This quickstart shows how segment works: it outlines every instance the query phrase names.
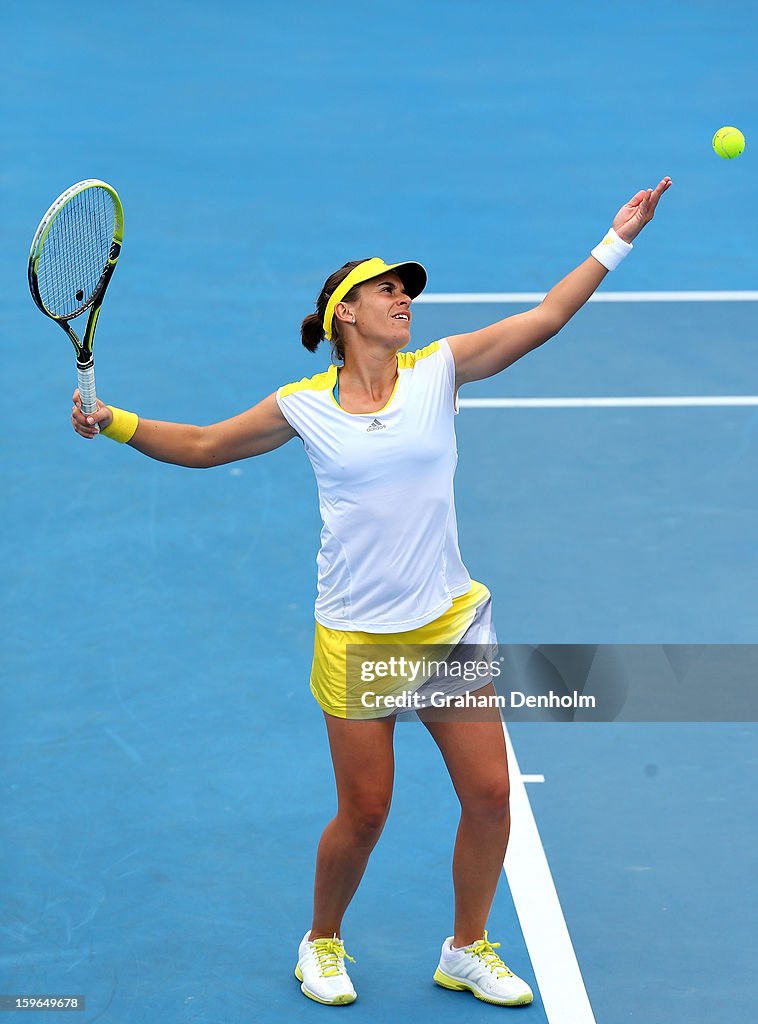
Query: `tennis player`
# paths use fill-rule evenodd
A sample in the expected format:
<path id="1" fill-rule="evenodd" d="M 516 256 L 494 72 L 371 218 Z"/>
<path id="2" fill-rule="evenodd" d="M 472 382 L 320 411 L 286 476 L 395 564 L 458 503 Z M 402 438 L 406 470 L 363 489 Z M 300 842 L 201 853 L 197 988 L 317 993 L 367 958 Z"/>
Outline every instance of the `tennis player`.
<path id="1" fill-rule="evenodd" d="M 337 788 L 338 810 L 323 832 L 317 853 L 313 919 L 301 942 L 295 972 L 305 996 L 327 1005 L 353 1002 L 357 995 L 345 966 L 342 921 L 387 818 L 393 786 L 393 733 L 397 716 L 385 708 L 355 716 L 345 684 L 345 648 L 348 643 L 454 644 L 494 639 L 490 591 L 470 578 L 459 554 L 452 482 L 457 459 L 454 426 L 459 387 L 496 374 L 558 333 L 627 254 L 672 181 L 665 177 L 655 189 L 641 190 L 620 209 L 607 235 L 586 260 L 553 287 L 538 306 L 476 331 L 449 337 L 410 352 L 412 301 L 426 285 L 426 270 L 416 262 L 388 264 L 377 257 L 348 263 L 328 278 L 317 300 L 316 311 L 302 322 L 302 342 L 312 352 L 327 338 L 340 365 L 283 387 L 244 413 L 213 425 L 199 426 L 150 420 L 99 402 L 95 414 L 84 416 L 75 391 L 72 426 L 85 439 L 102 433 L 160 461 L 201 469 L 264 454 L 299 436 L 317 477 L 322 524 L 311 690 L 324 711 Z M 509 839 L 509 779 L 502 723 L 497 715 L 481 722 L 453 711 L 425 724 L 440 749 L 462 807 L 453 858 L 455 904 L 453 934 L 444 940 L 434 980 L 448 989 L 467 990 L 486 1002 L 508 1006 L 532 1002 L 531 988 L 507 968 L 485 930 Z"/>

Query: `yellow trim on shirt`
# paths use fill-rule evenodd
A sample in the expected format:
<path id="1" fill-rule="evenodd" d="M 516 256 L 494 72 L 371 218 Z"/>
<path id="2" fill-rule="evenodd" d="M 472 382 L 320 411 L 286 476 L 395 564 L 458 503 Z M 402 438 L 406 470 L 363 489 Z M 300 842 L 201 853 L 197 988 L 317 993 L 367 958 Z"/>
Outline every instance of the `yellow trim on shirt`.
<path id="1" fill-rule="evenodd" d="M 292 394 L 305 390 L 333 390 L 337 377 L 337 366 L 333 363 L 328 369 L 309 378 L 305 378 L 282 386 L 279 391 L 279 397 L 285 398 Z M 412 369 L 417 361 L 431 355 L 439 349 L 439 342 L 434 342 L 421 349 L 411 352 L 398 352 L 397 356 L 398 364 L 398 370 Z M 386 405 L 380 410 L 372 411 L 372 413 L 384 411 L 391 402 L 397 387 L 397 379 L 395 387 Z M 348 415 L 367 415 L 370 413 L 352 414 Z M 343 408 L 336 403 L 339 408 Z"/>
<path id="2" fill-rule="evenodd" d="M 439 342 L 434 342 L 421 349 L 411 352 L 398 352 L 398 369 L 410 369 L 414 367 L 416 361 L 427 357 L 431 355 L 439 349 Z"/>
<path id="3" fill-rule="evenodd" d="M 386 411 L 392 402 L 395 396 L 400 378 L 398 371 L 392 391 L 385 405 L 380 409 L 357 413 L 348 412 L 336 399 L 334 395 L 334 387 L 330 393 L 331 399 L 340 410 L 347 415 L 356 416 L 377 415 Z M 336 374 L 335 376 L 335 387 L 336 385 Z"/>
<path id="4" fill-rule="evenodd" d="M 282 386 L 278 394 L 282 399 L 294 393 L 304 390 L 324 390 L 335 387 L 337 365 L 332 365 L 325 371 L 317 374 L 309 378 L 302 378 L 301 380 Z"/>
<path id="5" fill-rule="evenodd" d="M 369 415 L 377 415 L 386 411 L 394 399 L 400 379 L 400 371 L 413 368 L 418 360 L 425 358 L 439 349 L 439 342 L 434 342 L 422 349 L 411 352 L 397 352 L 397 374 L 392 391 L 386 403 L 381 409 L 358 413 L 352 413 L 342 407 L 336 400 L 332 388 L 331 397 L 334 403 L 340 410 L 348 415 L 362 416 Z M 336 373 L 335 375 L 335 386 L 336 384 Z"/>

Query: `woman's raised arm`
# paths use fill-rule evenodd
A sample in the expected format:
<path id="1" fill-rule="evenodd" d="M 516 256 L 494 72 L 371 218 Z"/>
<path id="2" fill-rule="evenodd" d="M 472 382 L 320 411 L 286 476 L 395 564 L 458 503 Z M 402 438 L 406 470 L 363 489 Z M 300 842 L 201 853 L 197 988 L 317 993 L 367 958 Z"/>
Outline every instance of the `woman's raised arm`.
<path id="1" fill-rule="evenodd" d="M 553 287 L 539 306 L 470 333 L 447 338 L 456 363 L 456 387 L 468 382 L 493 376 L 558 333 L 592 295 L 608 272 L 603 251 L 615 232 L 620 242 L 614 244 L 629 251 L 632 241 L 653 217 L 659 200 L 672 183 L 666 176 L 655 189 L 640 190 L 619 211 L 612 223 L 612 231 L 588 258 Z"/>

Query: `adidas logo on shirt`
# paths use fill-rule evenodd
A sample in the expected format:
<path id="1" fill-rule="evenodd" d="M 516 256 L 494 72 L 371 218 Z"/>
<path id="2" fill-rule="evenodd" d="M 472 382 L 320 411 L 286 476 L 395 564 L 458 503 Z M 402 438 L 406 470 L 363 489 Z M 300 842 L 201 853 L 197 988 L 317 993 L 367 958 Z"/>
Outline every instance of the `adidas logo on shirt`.
<path id="1" fill-rule="evenodd" d="M 386 425 L 384 424 L 375 417 L 374 419 L 367 429 L 367 432 L 384 429 L 386 429 Z"/>

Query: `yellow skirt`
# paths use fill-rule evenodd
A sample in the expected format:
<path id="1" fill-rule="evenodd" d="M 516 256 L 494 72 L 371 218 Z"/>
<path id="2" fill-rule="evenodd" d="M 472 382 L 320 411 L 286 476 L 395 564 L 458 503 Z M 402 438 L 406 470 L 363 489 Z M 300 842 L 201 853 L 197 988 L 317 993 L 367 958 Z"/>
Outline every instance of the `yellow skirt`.
<path id="1" fill-rule="evenodd" d="M 489 590 L 483 584 L 473 581 L 468 592 L 454 599 L 451 607 L 434 621 L 412 630 L 393 633 L 376 633 L 335 630 L 316 622 L 314 645 L 314 655 L 310 681 L 311 691 L 322 709 L 329 714 L 341 718 L 367 718 L 384 717 L 387 713 L 386 709 L 372 712 L 359 700 L 358 691 L 362 686 L 348 678 L 348 645 L 360 645 L 359 650 L 369 645 L 388 648 L 388 652 L 397 657 L 412 650 L 418 658 L 418 645 L 427 648 L 459 644 L 491 598 Z M 400 686 L 407 686 L 407 681 L 379 677 L 371 682 L 371 691 L 389 695 Z M 494 631 L 489 627 L 485 628 L 494 641 Z M 386 652 L 380 651 L 380 657 L 386 657 Z"/>

